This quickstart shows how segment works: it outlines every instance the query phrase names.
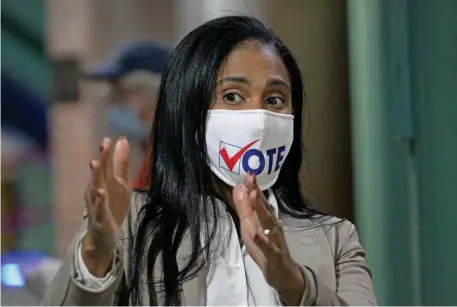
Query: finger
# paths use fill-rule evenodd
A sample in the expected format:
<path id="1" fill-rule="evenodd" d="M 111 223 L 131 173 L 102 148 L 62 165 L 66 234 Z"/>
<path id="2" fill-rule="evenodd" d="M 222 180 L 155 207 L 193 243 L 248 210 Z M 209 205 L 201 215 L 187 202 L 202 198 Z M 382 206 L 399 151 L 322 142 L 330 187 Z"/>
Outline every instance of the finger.
<path id="1" fill-rule="evenodd" d="M 259 200 L 263 201 L 263 202 L 267 203 L 267 199 L 266 199 L 264 194 L 259 188 L 256 181 L 256 175 L 250 172 L 245 176 L 244 181 L 246 186 L 247 186 L 249 193 L 250 193 L 257 190 L 255 196 L 259 195 Z"/>
<path id="2" fill-rule="evenodd" d="M 257 187 L 256 180 L 256 179 L 255 175 L 250 172 L 244 176 L 244 182 L 249 192 L 253 190 Z"/>
<path id="3" fill-rule="evenodd" d="M 116 179 L 121 180 L 125 182 L 129 182 L 129 165 L 130 149 L 128 141 L 125 137 L 120 137 L 117 141 L 114 148 L 113 159 L 113 175 Z"/>
<path id="4" fill-rule="evenodd" d="M 265 257 L 264 253 L 257 245 L 254 241 L 254 239 L 258 232 L 261 231 L 258 226 L 258 222 L 254 222 L 254 218 L 248 218 L 241 221 L 241 238 L 243 243 L 246 247 L 246 249 L 254 261 L 260 266 L 262 266 L 262 263 L 265 263 Z"/>
<path id="5" fill-rule="evenodd" d="M 91 176 L 89 181 L 84 192 L 84 199 L 87 206 L 91 200 L 91 192 L 93 187 L 93 183 L 92 166 L 92 160 L 90 160 L 89 163 L 89 167 L 91 171 Z"/>
<path id="6" fill-rule="evenodd" d="M 253 237 L 253 241 L 256 245 L 262 252 L 268 260 L 274 260 L 278 258 L 281 254 L 281 252 L 279 248 L 273 243 L 269 241 L 267 237 L 263 234 L 258 232 Z"/>
<path id="7" fill-rule="evenodd" d="M 256 178 L 254 174 L 248 174 L 245 178 L 245 183 L 248 187 L 249 192 L 248 192 L 251 202 L 250 202 L 254 209 L 257 216 L 262 227 L 266 228 L 270 228 L 274 226 L 277 222 L 276 218 L 273 215 L 270 209 L 270 205 L 266 199 L 264 194 L 258 187 L 256 182 Z"/>
<path id="8" fill-rule="evenodd" d="M 99 161 L 97 160 L 92 160 L 90 164 L 91 165 L 92 175 L 91 179 L 92 181 L 92 189 L 97 190 L 102 188 L 103 186 L 103 175 L 101 166 Z"/>
<path id="9" fill-rule="evenodd" d="M 238 184 L 233 190 L 233 194 L 232 196 L 236 207 L 238 215 L 241 221 L 245 219 L 248 219 L 252 217 L 254 212 L 253 208 L 250 202 L 250 200 L 248 196 L 246 186 L 242 184 Z"/>
<path id="10" fill-rule="evenodd" d="M 102 142 L 100 146 L 100 150 L 99 157 L 100 162 L 104 179 L 108 178 L 110 165 L 109 162 L 111 159 L 111 145 L 112 147 L 111 141 L 109 138 L 105 137 Z"/>
<path id="11" fill-rule="evenodd" d="M 250 197 L 256 200 L 251 202 L 254 204 L 254 209 L 256 213 L 260 223 L 261 224 L 263 228 L 269 228 L 273 227 L 278 223 L 277 218 L 273 215 L 269 204 L 266 200 L 262 192 L 260 192 L 257 188 L 250 193 Z"/>
<path id="12" fill-rule="evenodd" d="M 102 172 L 100 164 L 98 160 L 91 160 L 89 164 L 91 171 L 91 177 L 84 196 L 89 216 L 93 216 L 93 213 L 95 209 L 94 207 L 96 203 L 96 195 L 98 190 L 102 189 L 103 183 Z"/>

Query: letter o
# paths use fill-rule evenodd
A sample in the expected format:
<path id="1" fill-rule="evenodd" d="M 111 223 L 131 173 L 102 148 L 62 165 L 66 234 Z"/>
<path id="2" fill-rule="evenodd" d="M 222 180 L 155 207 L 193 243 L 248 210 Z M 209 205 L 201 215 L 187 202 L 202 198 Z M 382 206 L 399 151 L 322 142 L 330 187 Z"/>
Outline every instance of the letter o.
<path id="1" fill-rule="evenodd" d="M 250 150 L 246 152 L 243 156 L 242 162 L 243 168 L 244 169 L 246 173 L 251 172 L 256 175 L 259 175 L 264 170 L 265 164 L 265 158 L 262 153 L 262 152 L 256 149 L 250 149 Z M 259 161 L 259 165 L 256 169 L 252 169 L 249 165 L 249 159 L 253 156 L 254 156 L 258 157 Z"/>

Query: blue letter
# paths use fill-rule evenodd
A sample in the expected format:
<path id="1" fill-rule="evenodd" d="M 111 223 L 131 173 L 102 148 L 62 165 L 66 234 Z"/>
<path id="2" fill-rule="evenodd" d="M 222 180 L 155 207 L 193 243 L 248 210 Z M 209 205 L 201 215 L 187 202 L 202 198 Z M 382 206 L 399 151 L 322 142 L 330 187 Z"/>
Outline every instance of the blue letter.
<path id="1" fill-rule="evenodd" d="M 280 164 L 284 157 L 283 154 L 285 150 L 285 146 L 280 146 L 282 147 L 278 147 L 277 161 L 276 162 L 275 173 L 281 166 L 281 164 Z"/>
<path id="2" fill-rule="evenodd" d="M 273 149 L 270 149 L 266 151 L 269 161 L 268 174 L 270 174 L 272 170 L 273 164 L 273 158 L 276 152 L 276 148 L 271 148 Z"/>
<path id="3" fill-rule="evenodd" d="M 243 156 L 242 165 L 243 163 L 243 168 L 247 174 L 249 171 L 256 175 L 259 175 L 264 170 L 265 164 L 265 159 L 261 151 L 260 151 L 256 149 L 249 149 Z M 253 156 L 257 156 L 259 160 L 259 165 L 257 169 L 251 169 L 249 165 L 249 159 Z"/>

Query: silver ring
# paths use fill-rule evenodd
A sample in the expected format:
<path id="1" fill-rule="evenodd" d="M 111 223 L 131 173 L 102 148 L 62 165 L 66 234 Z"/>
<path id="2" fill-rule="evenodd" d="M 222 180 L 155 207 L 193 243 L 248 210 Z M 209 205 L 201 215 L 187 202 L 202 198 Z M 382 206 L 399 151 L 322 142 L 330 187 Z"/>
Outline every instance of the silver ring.
<path id="1" fill-rule="evenodd" d="M 269 229 L 264 229 L 263 232 L 265 235 L 271 235 L 277 233 L 281 226 L 281 220 L 277 220 L 277 221 L 273 227 Z"/>

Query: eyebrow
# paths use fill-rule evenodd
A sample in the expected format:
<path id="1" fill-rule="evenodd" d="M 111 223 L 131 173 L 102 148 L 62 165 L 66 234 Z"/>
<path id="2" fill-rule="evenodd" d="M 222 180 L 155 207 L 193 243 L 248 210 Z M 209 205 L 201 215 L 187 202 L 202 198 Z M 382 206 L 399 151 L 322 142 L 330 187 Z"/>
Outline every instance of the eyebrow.
<path id="1" fill-rule="evenodd" d="M 232 77 L 228 77 L 218 80 L 217 82 L 219 85 L 224 83 L 229 82 L 243 83 L 249 85 L 250 85 L 250 83 L 248 79 L 244 77 L 234 76 L 230 76 Z M 268 85 L 278 85 L 285 86 L 290 92 L 290 85 L 284 81 L 278 78 L 273 78 L 268 80 Z"/>
<path id="2" fill-rule="evenodd" d="M 217 84 L 222 84 L 228 82 L 244 83 L 245 84 L 250 85 L 250 82 L 246 79 L 248 78 L 243 77 L 231 76 L 232 77 L 228 77 L 218 80 Z"/>
<path id="3" fill-rule="evenodd" d="M 268 85 L 280 85 L 285 86 L 290 92 L 291 90 L 290 85 L 284 81 L 280 79 L 276 78 L 275 78 L 268 80 Z"/>

